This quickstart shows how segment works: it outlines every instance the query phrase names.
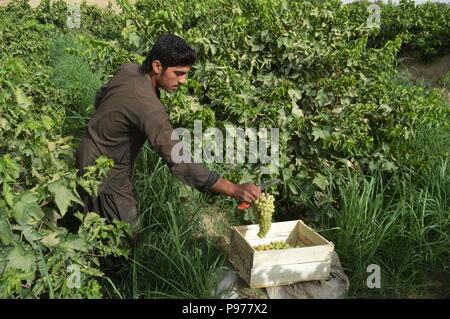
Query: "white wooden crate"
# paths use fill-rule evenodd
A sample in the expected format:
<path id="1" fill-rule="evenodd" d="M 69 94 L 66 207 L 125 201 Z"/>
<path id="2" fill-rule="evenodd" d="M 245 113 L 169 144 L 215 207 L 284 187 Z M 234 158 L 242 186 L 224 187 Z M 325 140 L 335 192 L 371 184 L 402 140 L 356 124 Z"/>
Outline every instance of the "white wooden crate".
<path id="1" fill-rule="evenodd" d="M 231 228 L 229 259 L 240 275 L 251 288 L 259 288 L 271 286 L 284 285 L 302 281 L 320 280 L 329 278 L 331 263 L 331 255 L 334 249 L 334 245 L 305 224 L 302 220 L 293 220 L 295 221 L 279 222 L 273 223 L 265 238 L 259 238 L 257 234 L 259 230 L 259 225 L 237 226 Z M 276 250 L 256 251 L 253 247 L 263 244 L 267 244 L 275 241 L 285 241 L 291 245 L 298 245 L 302 247 Z"/>

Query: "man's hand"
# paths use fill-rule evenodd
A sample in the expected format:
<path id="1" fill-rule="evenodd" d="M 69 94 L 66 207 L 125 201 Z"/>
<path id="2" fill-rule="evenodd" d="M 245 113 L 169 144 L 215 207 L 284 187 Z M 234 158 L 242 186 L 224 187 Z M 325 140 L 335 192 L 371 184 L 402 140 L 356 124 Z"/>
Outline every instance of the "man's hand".
<path id="1" fill-rule="evenodd" d="M 250 203 L 258 199 L 261 195 L 261 191 L 259 187 L 252 183 L 235 184 L 221 177 L 220 177 L 218 181 L 212 186 L 211 190 L 215 191 L 215 192 L 229 196 L 234 198 L 238 201 L 242 202 L 242 201 Z"/>
<path id="2" fill-rule="evenodd" d="M 233 196 L 235 199 L 241 202 L 243 201 L 249 203 L 254 201 L 260 197 L 261 195 L 261 191 L 259 187 L 252 183 L 245 183 L 243 184 L 238 184 L 237 183 L 235 192 Z"/>

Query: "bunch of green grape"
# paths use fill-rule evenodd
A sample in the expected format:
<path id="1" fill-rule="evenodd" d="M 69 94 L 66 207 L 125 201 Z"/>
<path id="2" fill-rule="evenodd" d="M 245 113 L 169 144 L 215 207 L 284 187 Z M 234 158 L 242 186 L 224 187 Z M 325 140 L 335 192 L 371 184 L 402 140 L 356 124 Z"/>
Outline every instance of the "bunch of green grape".
<path id="1" fill-rule="evenodd" d="M 281 249 L 296 248 L 300 246 L 292 246 L 286 242 L 284 241 L 276 241 L 268 244 L 259 245 L 254 247 L 255 250 L 260 251 L 268 250 Z"/>
<path id="2" fill-rule="evenodd" d="M 274 211 L 274 197 L 270 194 L 263 193 L 255 202 L 255 207 L 256 207 L 259 226 L 259 230 L 258 235 L 261 238 L 265 237 L 268 231 L 270 230 L 272 222 L 272 215 Z"/>

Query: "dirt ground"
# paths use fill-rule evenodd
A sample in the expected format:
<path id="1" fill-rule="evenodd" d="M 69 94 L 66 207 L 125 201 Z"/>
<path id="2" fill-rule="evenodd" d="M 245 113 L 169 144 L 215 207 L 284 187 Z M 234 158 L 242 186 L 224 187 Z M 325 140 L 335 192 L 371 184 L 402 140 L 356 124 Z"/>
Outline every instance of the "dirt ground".
<path id="1" fill-rule="evenodd" d="M 438 57 L 427 63 L 421 61 L 415 58 L 407 57 L 403 57 L 400 65 L 400 69 L 408 71 L 412 79 L 417 83 L 421 83 L 434 88 L 442 88 L 442 91 L 443 94 L 446 95 L 450 104 L 450 91 L 442 86 L 440 82 L 444 75 L 450 72 L 450 53 L 446 54 Z"/>
<path id="2" fill-rule="evenodd" d="M 401 64 L 401 68 L 406 68 L 409 72 L 415 81 L 423 81 L 429 84 L 433 87 L 440 87 L 439 81 L 446 73 L 450 72 L 450 53 L 446 54 L 447 55 L 440 56 L 427 63 L 418 60 L 410 57 L 404 57 Z"/>

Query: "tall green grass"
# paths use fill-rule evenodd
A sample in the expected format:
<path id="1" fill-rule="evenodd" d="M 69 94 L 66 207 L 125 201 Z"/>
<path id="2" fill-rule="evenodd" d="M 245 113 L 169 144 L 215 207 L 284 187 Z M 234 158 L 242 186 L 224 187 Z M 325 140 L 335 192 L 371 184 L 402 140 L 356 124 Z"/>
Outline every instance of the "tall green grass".
<path id="1" fill-rule="evenodd" d="M 66 99 L 65 105 L 66 119 L 66 128 L 67 132 L 76 137 L 80 137 L 88 121 L 93 113 L 93 108 L 96 91 L 100 88 L 103 83 L 101 73 L 91 70 L 87 61 L 78 54 L 87 48 L 77 42 L 76 37 L 70 34 L 66 34 L 57 39 L 50 51 L 50 57 L 51 65 L 54 70 L 52 80 L 57 88 L 64 92 Z"/>
<path id="2" fill-rule="evenodd" d="M 445 74 L 440 81 L 443 86 L 449 90 L 450 90 L 450 72 L 449 72 Z"/>
<path id="3" fill-rule="evenodd" d="M 187 201 L 188 205 L 183 204 L 180 194 L 181 184 L 171 176 L 170 172 L 156 153 L 145 147 L 140 156 L 135 171 L 135 180 L 140 206 L 140 225 L 141 231 L 144 236 L 142 243 L 137 247 L 129 270 L 122 279 L 121 287 L 126 297 L 131 298 L 210 298 L 214 297 L 214 289 L 217 284 L 217 277 L 226 257 L 207 236 L 201 236 L 199 216 L 200 207 L 206 205 L 204 195 L 196 191 L 191 192 Z"/>
<path id="4" fill-rule="evenodd" d="M 335 247 L 351 282 L 350 297 L 450 297 L 450 125 L 450 112 L 444 112 L 444 107 L 442 112 L 434 115 L 433 119 L 420 124 L 416 127 L 407 141 L 393 141 L 391 146 L 402 150 L 403 157 L 398 171 L 390 175 L 374 172 L 368 177 L 354 171 L 330 177 L 329 197 L 334 199 L 335 204 L 327 210 L 320 213 L 320 228 L 332 230 L 322 233 L 335 243 Z M 366 267 L 372 263 L 381 266 L 382 284 L 381 289 L 368 289 L 366 282 L 368 275 Z"/>
<path id="5" fill-rule="evenodd" d="M 450 269 L 450 163 L 449 158 L 443 158 L 435 162 L 432 170 L 415 171 L 406 169 L 387 180 L 380 174 L 368 176 L 352 173 L 345 177 L 340 177 L 336 181 L 339 205 L 333 209 L 332 215 L 322 214 L 322 227 L 327 228 L 338 228 L 323 234 L 334 242 L 338 254 L 351 282 L 350 297 L 449 297 Z M 381 266 L 382 284 L 381 289 L 369 289 L 366 284 L 368 274 L 366 267 L 372 263 Z"/>

